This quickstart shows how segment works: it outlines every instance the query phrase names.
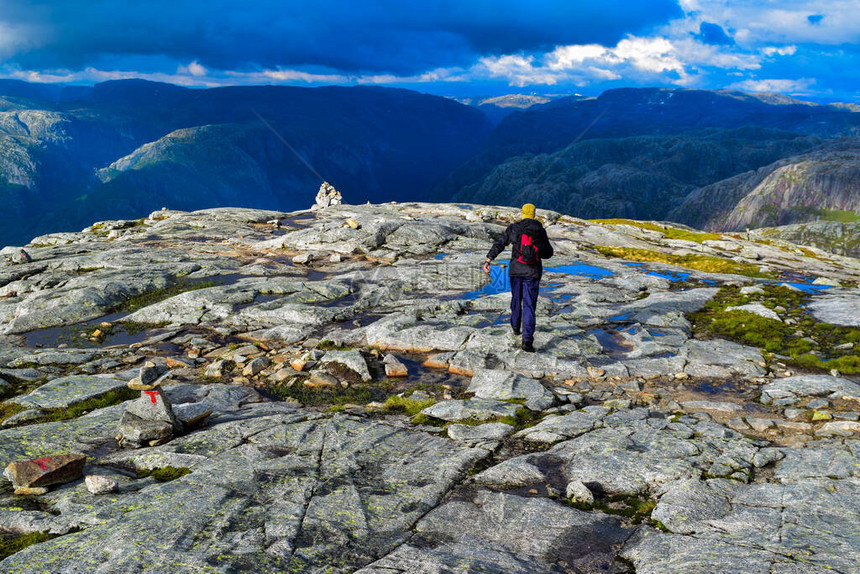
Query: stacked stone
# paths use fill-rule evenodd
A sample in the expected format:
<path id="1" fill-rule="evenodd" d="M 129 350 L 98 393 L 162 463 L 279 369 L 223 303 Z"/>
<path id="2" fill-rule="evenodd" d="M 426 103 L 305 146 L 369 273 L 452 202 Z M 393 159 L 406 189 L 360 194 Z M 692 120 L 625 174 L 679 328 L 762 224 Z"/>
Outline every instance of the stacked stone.
<path id="1" fill-rule="evenodd" d="M 316 202 L 312 209 L 322 209 L 334 205 L 338 205 L 342 203 L 342 196 L 340 192 L 335 189 L 332 185 L 327 182 L 323 182 L 319 189 L 318 193 L 316 197 Z"/>
<path id="2" fill-rule="evenodd" d="M 129 382 L 128 387 L 142 392 L 140 398 L 128 404 L 119 424 L 119 433 L 118 440 L 121 447 L 128 448 L 140 448 L 146 446 L 157 446 L 165 443 L 183 431 L 182 424 L 175 415 L 170 401 L 159 387 L 167 369 L 148 362 L 140 369 L 140 375 Z"/>

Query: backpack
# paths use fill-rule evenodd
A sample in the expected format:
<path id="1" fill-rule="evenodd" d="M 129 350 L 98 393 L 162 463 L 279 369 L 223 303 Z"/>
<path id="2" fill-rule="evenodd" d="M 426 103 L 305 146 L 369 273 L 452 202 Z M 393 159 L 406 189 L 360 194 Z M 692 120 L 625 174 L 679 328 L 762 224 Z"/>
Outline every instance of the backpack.
<path id="1" fill-rule="evenodd" d="M 529 265 L 536 265 L 540 263 L 540 257 L 538 249 L 532 236 L 526 233 L 522 233 L 520 243 L 519 250 L 520 256 L 516 259 L 521 263 Z"/>

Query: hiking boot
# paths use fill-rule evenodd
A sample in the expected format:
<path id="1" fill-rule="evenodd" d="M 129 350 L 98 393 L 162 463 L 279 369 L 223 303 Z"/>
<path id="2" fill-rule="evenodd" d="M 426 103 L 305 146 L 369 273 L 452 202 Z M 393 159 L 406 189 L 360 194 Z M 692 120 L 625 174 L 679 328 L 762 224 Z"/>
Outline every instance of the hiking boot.
<path id="1" fill-rule="evenodd" d="M 535 352 L 535 349 L 532 342 L 528 341 L 526 341 L 522 343 L 522 349 L 523 351 L 532 353 Z"/>
<path id="2" fill-rule="evenodd" d="M 519 336 L 521 333 L 522 332 L 518 329 L 512 328 L 513 335 L 515 336 Z"/>

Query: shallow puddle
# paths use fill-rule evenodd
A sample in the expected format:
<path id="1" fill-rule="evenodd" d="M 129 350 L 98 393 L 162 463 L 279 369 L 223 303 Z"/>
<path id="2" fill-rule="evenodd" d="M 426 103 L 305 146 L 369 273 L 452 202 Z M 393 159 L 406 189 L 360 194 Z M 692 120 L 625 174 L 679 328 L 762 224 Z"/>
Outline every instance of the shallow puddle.
<path id="1" fill-rule="evenodd" d="M 634 347 L 629 343 L 614 329 L 601 327 L 588 330 L 588 333 L 596 338 L 598 342 L 607 354 L 612 355 L 622 355 L 633 351 Z"/>
<path id="2" fill-rule="evenodd" d="M 599 267 L 582 263 L 574 263 L 576 264 L 548 267 L 544 267 L 544 272 L 556 273 L 560 273 L 577 276 L 594 277 L 605 277 L 614 275 L 615 273 L 609 270 Z"/>

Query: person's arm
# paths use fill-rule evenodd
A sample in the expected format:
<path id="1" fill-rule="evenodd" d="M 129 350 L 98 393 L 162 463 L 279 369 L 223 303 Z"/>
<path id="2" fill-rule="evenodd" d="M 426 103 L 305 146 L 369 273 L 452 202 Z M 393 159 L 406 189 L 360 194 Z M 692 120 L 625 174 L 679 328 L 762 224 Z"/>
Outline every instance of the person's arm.
<path id="1" fill-rule="evenodd" d="M 511 243 L 511 234 L 512 226 L 509 225 L 501 235 L 499 236 L 490 249 L 487 255 L 487 260 L 483 266 L 483 270 L 486 274 L 490 272 L 490 263 L 504 250 L 507 245 Z"/>
<path id="2" fill-rule="evenodd" d="M 548 236 L 545 229 L 541 228 L 541 235 L 540 250 L 539 254 L 542 259 L 547 259 L 551 258 L 554 254 L 554 249 L 548 238 Z"/>

